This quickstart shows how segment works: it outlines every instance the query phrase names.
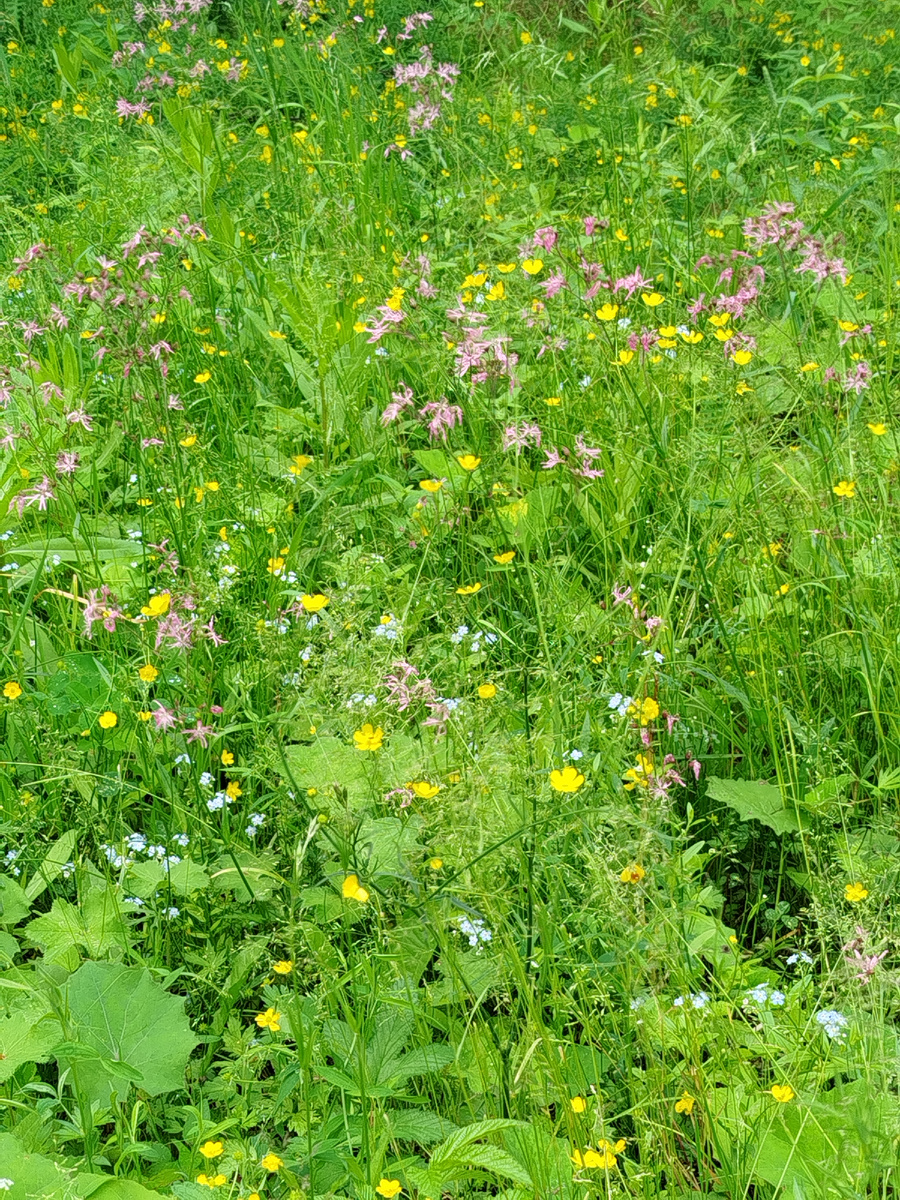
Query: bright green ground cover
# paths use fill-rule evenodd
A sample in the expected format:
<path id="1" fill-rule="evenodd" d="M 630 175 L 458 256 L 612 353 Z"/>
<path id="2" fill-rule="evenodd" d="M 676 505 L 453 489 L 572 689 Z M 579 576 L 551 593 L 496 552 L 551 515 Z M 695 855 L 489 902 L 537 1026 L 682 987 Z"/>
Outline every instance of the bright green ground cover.
<path id="1" fill-rule="evenodd" d="M 0 1186 L 10 1197 L 381 1198 L 785 1197 L 896 1197 L 900 1122 L 897 972 L 900 760 L 897 313 L 900 279 L 896 0 L 624 4 L 439 0 L 426 19 L 407 1 L 146 0 L 2 0 L 0 118 L 0 542 L 0 807 Z"/>

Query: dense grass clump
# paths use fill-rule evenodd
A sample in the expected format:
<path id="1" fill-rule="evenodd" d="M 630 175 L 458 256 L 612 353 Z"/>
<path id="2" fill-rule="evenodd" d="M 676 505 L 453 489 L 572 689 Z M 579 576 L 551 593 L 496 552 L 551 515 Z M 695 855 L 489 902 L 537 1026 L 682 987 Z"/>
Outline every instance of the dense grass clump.
<path id="1" fill-rule="evenodd" d="M 325 1200 L 726 1196 L 743 1200 L 897 1197 L 899 1129 L 896 893 L 900 855 L 900 472 L 896 306 L 900 287 L 896 0 L 627 3 L 445 0 L 422 12 L 403 0 L 8 0 L 0 9 L 0 408 L 0 1189 L 14 1198 Z"/>

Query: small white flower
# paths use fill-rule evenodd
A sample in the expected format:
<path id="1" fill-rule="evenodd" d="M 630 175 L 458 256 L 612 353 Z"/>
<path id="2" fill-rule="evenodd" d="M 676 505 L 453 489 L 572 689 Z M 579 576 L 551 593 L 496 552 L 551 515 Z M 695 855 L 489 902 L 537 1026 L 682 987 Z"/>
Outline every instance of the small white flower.
<path id="1" fill-rule="evenodd" d="M 14 1186 L 14 1182 L 11 1178 L 4 1177 L 0 1179 L 0 1189 L 5 1191 L 10 1189 Z"/>

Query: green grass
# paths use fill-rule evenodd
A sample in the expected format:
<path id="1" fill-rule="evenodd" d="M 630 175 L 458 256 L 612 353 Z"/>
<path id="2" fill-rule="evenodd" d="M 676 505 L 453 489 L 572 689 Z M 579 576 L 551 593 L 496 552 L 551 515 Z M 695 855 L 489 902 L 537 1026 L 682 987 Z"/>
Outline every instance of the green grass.
<path id="1" fill-rule="evenodd" d="M 0 1185 L 11 1197 L 373 1199 L 722 1196 L 758 1200 L 897 1196 L 900 1124 L 896 982 L 900 761 L 896 299 L 900 285 L 896 0 L 817 3 L 484 4 L 441 0 L 428 23 L 394 0 L 353 3 L 148 3 L 141 22 L 122 0 L 7 0 L 0 12 L 0 364 L 0 649 Z"/>

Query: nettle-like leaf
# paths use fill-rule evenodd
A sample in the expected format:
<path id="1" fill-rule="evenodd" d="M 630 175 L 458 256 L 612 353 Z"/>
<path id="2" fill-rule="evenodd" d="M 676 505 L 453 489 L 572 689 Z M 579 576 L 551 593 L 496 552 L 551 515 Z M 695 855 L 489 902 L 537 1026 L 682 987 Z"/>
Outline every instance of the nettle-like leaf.
<path id="1" fill-rule="evenodd" d="M 374 1035 L 365 1044 L 344 1021 L 326 1020 L 322 1028 L 323 1040 L 336 1062 L 334 1066 L 322 1065 L 317 1068 L 318 1073 L 330 1082 L 353 1095 L 391 1096 L 408 1079 L 439 1071 L 454 1060 L 455 1053 L 452 1047 L 441 1043 L 419 1047 L 403 1052 L 411 1035 L 414 1023 L 410 1014 L 386 1009 L 380 1016 Z"/>
<path id="2" fill-rule="evenodd" d="M 463 1184 L 468 1179 L 480 1177 L 482 1172 L 509 1180 L 525 1188 L 534 1189 L 534 1183 L 526 1167 L 507 1151 L 482 1140 L 491 1135 L 522 1126 L 521 1122 L 505 1119 L 490 1119 L 473 1123 L 458 1130 L 434 1149 L 427 1167 L 408 1166 L 407 1175 L 420 1191 L 430 1195 L 441 1192 L 450 1186 Z"/>
<path id="3" fill-rule="evenodd" d="M 132 1076 L 142 1090 L 154 1096 L 183 1087 L 185 1065 L 197 1042 L 185 1014 L 183 999 L 165 992 L 146 969 L 105 963 L 86 962 L 70 977 L 65 990 L 73 1040 L 97 1053 L 97 1059 L 85 1058 L 77 1063 L 78 1086 L 103 1107 L 108 1105 L 112 1089 L 123 1095 Z M 123 1070 L 114 1069 L 110 1064 L 123 1063 Z"/>

